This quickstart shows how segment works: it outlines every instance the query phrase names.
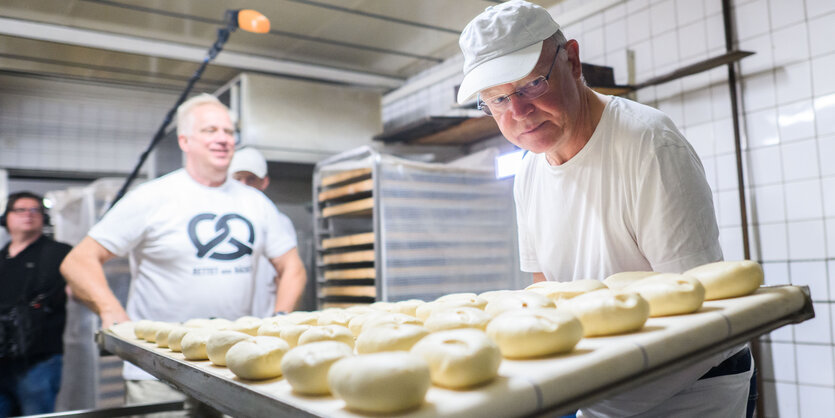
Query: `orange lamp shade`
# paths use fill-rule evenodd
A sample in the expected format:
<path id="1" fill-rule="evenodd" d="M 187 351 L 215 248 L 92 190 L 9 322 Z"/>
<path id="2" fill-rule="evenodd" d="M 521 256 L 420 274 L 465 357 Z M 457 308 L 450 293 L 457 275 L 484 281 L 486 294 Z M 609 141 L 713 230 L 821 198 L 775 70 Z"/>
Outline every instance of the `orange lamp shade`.
<path id="1" fill-rule="evenodd" d="M 270 29 L 270 23 L 269 19 L 259 12 L 251 9 L 243 9 L 238 12 L 238 27 L 243 30 L 256 33 L 268 33 Z"/>

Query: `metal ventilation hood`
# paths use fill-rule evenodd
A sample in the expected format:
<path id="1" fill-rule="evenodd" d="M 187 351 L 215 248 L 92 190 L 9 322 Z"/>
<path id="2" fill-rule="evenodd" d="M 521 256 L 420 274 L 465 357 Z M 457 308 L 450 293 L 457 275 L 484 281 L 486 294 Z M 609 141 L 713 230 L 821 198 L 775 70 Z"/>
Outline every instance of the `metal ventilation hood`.
<path id="1" fill-rule="evenodd" d="M 381 106 L 381 93 L 375 90 L 251 73 L 241 73 L 215 94 L 227 104 L 237 120 L 240 138 L 238 147 L 251 146 L 260 150 L 268 160 L 280 162 L 313 163 L 346 150 L 371 143 L 373 137 L 382 131 Z"/>

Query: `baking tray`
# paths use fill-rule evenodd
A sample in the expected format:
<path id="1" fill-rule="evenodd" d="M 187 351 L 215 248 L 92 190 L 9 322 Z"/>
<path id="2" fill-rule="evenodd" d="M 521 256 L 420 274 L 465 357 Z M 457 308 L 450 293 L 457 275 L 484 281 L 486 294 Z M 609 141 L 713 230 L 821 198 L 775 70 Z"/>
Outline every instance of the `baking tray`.
<path id="1" fill-rule="evenodd" d="M 649 319 L 641 331 L 623 335 L 582 339 L 571 353 L 533 360 L 503 360 L 496 381 L 469 391 L 457 391 L 434 387 L 429 389 L 424 406 L 401 415 L 407 417 L 463 417 L 558 416 L 659 378 L 751 340 L 784 325 L 801 322 L 814 317 L 808 286 L 776 286 L 761 288 L 753 294 L 745 297 L 706 302 L 697 313 Z M 261 381 L 248 381 L 237 378 L 227 368 L 215 366 L 208 361 L 186 361 L 182 355 L 134 338 L 132 323 L 123 323 L 97 333 L 97 342 L 101 348 L 135 364 L 160 379 L 168 382 L 189 395 L 227 414 L 237 417 L 259 417 L 267 415 L 349 417 L 363 416 L 345 408 L 344 402 L 331 396 L 309 397 L 295 394 L 284 378 Z"/>

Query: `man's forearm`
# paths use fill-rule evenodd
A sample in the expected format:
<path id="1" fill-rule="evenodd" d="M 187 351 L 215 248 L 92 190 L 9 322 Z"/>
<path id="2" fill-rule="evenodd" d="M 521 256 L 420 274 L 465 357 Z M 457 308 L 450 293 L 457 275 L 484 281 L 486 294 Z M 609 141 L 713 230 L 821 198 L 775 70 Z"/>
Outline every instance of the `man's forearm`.
<path id="1" fill-rule="evenodd" d="M 287 312 L 293 311 L 304 289 L 307 280 L 305 271 L 302 267 L 296 269 L 284 271 L 282 275 L 275 278 L 278 282 L 275 309 L 276 312 L 282 311 Z"/>
<path id="2" fill-rule="evenodd" d="M 101 317 L 104 329 L 108 327 L 114 322 L 129 320 L 124 309 L 109 287 L 103 269 L 102 262 L 86 250 L 84 240 L 82 243 L 67 255 L 60 268 L 61 273 L 69 285 L 75 298 L 79 300 Z"/>

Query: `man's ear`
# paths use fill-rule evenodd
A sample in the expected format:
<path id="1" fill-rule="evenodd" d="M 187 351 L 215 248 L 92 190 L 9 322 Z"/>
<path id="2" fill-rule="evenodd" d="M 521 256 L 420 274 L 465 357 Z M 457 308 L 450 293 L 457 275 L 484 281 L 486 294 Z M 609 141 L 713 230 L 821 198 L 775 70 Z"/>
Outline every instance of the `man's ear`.
<path id="1" fill-rule="evenodd" d="M 262 181 L 262 186 L 261 190 L 264 191 L 268 188 L 270 183 L 270 179 L 269 175 L 268 175 L 264 177 Z"/>
<path id="2" fill-rule="evenodd" d="M 181 151 L 186 152 L 187 142 L 188 140 L 186 135 L 178 135 L 177 140 L 178 140 L 178 144 Z"/>
<path id="3" fill-rule="evenodd" d="M 574 79 L 579 79 L 582 75 L 582 68 L 581 63 L 579 57 L 579 44 L 575 39 L 571 39 L 565 44 L 564 48 L 566 51 L 568 64 L 571 66 L 572 75 Z"/>

